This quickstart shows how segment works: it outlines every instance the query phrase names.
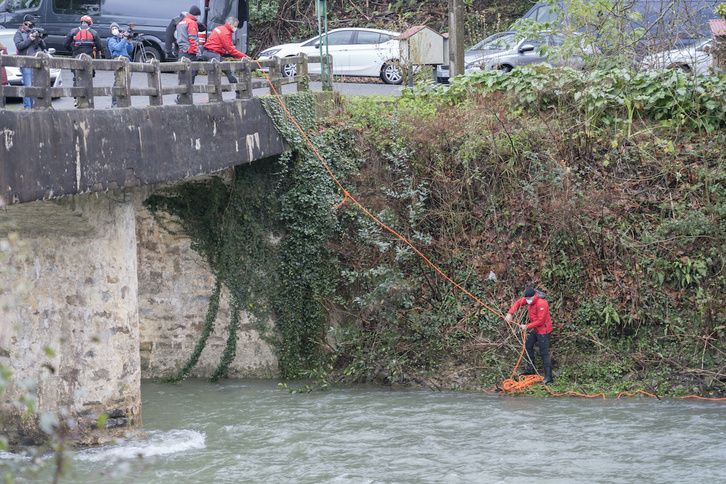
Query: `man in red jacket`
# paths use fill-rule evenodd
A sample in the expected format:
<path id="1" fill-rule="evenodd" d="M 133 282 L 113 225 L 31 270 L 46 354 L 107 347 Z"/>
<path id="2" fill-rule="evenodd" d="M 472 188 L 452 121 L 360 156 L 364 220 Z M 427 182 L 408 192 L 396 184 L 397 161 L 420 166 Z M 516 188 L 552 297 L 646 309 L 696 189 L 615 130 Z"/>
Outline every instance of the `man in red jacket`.
<path id="1" fill-rule="evenodd" d="M 216 60 L 222 62 L 224 55 L 228 54 L 238 59 L 249 56 L 237 50 L 234 45 L 232 40 L 233 34 L 237 29 L 239 22 L 237 18 L 233 17 L 226 18 L 225 24 L 214 28 L 212 32 L 207 39 L 204 48 L 203 58 L 207 61 Z M 231 70 L 223 70 L 230 83 L 238 83 L 237 79 L 233 74 Z"/>
<path id="2" fill-rule="evenodd" d="M 550 339 L 550 335 L 552 331 L 552 324 L 549 310 L 549 306 L 546 300 L 540 297 L 534 289 L 527 287 L 524 292 L 524 297 L 516 301 L 509 310 L 505 318 L 506 322 L 510 322 L 514 313 L 525 304 L 528 308 L 530 323 L 520 325 L 521 329 L 525 331 L 531 329 L 525 341 L 525 347 L 528 357 L 528 365 L 526 370 L 522 375 L 531 375 L 535 374 L 533 363 L 534 361 L 534 346 L 536 342 L 539 347 L 539 351 L 542 361 L 545 373 L 543 384 L 552 383 L 553 381 L 551 369 L 551 362 L 549 353 Z"/>

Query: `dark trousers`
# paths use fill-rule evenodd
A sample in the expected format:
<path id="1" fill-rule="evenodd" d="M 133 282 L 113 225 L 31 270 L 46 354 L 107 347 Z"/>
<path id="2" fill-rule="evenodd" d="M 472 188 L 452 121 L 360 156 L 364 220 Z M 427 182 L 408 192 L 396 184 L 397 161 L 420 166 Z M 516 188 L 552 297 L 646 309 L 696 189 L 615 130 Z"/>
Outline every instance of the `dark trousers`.
<path id="1" fill-rule="evenodd" d="M 534 364 L 534 346 L 536 342 L 539 347 L 539 352 L 545 372 L 549 374 L 551 367 L 551 363 L 549 351 L 550 343 L 550 333 L 546 334 L 538 334 L 531 330 L 528 334 L 525 343 L 526 352 L 529 359 L 527 369 L 530 371 L 534 371 L 533 362 Z"/>
<path id="2" fill-rule="evenodd" d="M 220 62 L 224 61 L 222 55 L 208 50 L 204 50 L 202 56 L 206 61 L 210 61 L 214 59 Z M 231 70 L 222 69 L 222 71 L 226 76 L 230 84 L 239 82 L 233 74 Z"/>
<path id="3" fill-rule="evenodd" d="M 197 55 L 189 53 L 190 52 L 181 52 L 180 50 L 179 54 L 179 58 L 187 58 L 191 61 L 193 62 L 197 60 Z M 192 84 L 194 84 L 196 75 L 197 75 L 197 70 L 193 69 L 192 70 Z"/>

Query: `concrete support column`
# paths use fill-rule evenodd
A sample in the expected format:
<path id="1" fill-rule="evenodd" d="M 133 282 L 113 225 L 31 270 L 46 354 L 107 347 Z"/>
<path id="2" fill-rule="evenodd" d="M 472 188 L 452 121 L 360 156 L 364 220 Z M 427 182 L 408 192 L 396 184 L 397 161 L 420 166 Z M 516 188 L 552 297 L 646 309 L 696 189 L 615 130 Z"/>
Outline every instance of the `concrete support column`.
<path id="1" fill-rule="evenodd" d="M 17 291 L 14 303 L 0 310 L 0 329 L 0 364 L 12 369 L 13 375 L 2 401 L 2 424 L 13 440 L 27 444 L 44 438 L 35 420 L 26 421 L 9 403 L 28 392 L 37 394 L 37 408 L 40 413 L 65 411 L 78 423 L 71 436 L 79 444 L 96 444 L 131 433 L 141 427 L 139 329 L 135 206 L 128 192 L 72 196 L 52 201 L 12 205 L 0 214 L 0 238 L 16 231 L 22 244 L 16 251 L 23 256 L 0 268 L 0 283 Z M 106 412 L 110 417 L 103 429 L 96 428 L 97 416 Z"/>

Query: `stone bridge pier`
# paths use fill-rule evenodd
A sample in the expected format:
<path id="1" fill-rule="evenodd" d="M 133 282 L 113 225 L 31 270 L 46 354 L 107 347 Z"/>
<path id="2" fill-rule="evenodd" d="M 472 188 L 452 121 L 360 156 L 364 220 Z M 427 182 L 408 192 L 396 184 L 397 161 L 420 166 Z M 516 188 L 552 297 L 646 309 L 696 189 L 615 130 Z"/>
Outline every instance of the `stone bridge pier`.
<path id="1" fill-rule="evenodd" d="M 36 395 L 38 412 L 45 413 L 66 409 L 79 426 L 71 430 L 80 443 L 95 444 L 140 428 L 141 420 L 137 247 L 135 234 L 136 214 L 134 194 L 120 191 L 111 194 L 73 196 L 45 202 L 36 202 L 11 206 L 3 216 L 2 233 L 19 233 L 19 245 L 13 258 L 1 270 L 0 288 L 5 292 L 0 341 L 0 363 L 14 371 L 3 401 L 17 401 L 27 393 Z M 2 422 L 14 442 L 27 443 L 44 439 L 35 420 L 24 420 L 21 411 L 5 407 Z M 111 416 L 104 429 L 95 429 L 98 416 L 105 413 Z"/>

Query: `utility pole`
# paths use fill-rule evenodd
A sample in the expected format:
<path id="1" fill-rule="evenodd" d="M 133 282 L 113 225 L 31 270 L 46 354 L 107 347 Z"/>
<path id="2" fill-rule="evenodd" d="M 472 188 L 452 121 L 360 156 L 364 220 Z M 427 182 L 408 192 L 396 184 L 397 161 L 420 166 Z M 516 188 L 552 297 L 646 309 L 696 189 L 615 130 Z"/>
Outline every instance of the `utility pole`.
<path id="1" fill-rule="evenodd" d="M 464 60 L 464 53 L 465 49 L 464 38 L 465 34 L 464 29 L 464 0 L 449 0 L 449 62 L 449 76 L 452 77 L 463 74 L 465 69 Z"/>

